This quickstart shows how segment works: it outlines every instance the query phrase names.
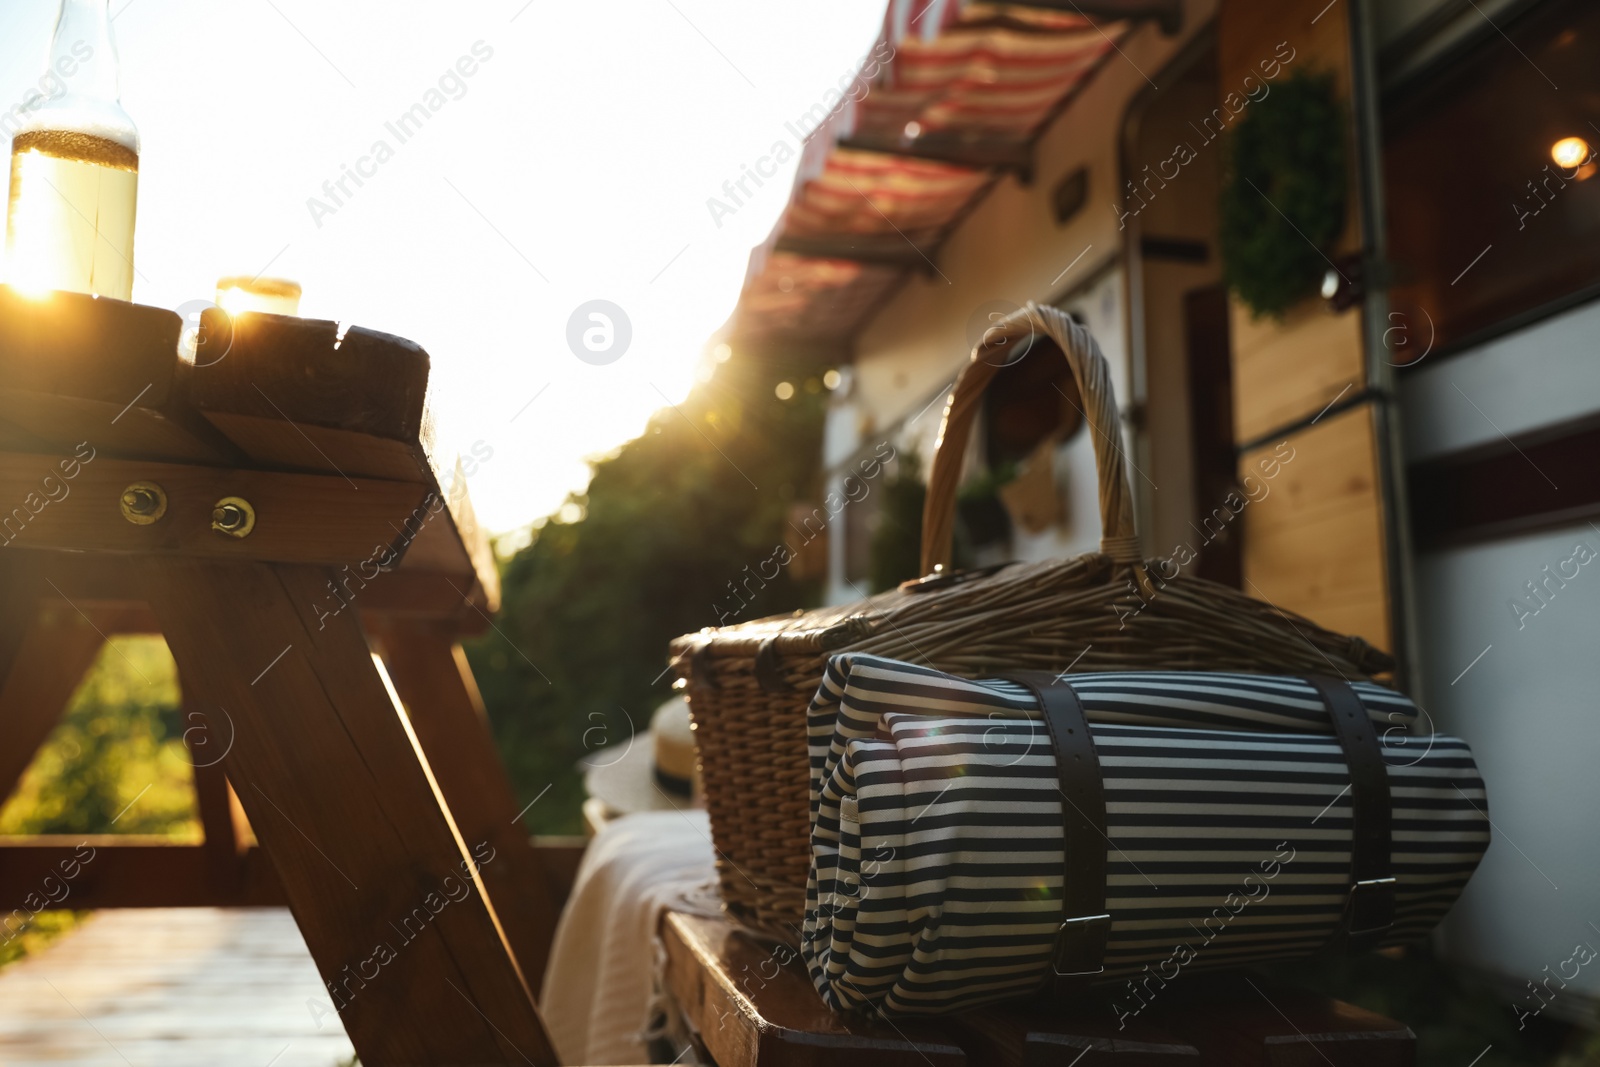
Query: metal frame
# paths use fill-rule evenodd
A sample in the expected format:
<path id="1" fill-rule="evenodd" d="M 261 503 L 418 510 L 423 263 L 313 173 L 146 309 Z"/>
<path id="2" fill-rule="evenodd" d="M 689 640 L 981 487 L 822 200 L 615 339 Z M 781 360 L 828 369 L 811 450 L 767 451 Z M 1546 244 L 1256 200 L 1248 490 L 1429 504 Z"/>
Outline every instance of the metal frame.
<path id="1" fill-rule="evenodd" d="M 1395 680 L 1398 687 L 1425 702 L 1417 659 L 1419 645 L 1415 604 L 1415 581 L 1401 416 L 1398 406 L 1395 369 L 1384 357 L 1389 305 L 1387 290 L 1379 286 L 1369 286 L 1361 308 L 1365 353 L 1367 391 L 1373 394 L 1380 498 L 1383 510 L 1392 653 L 1396 662 Z M 1378 59 L 1374 35 L 1373 0 L 1352 0 L 1348 14 L 1351 49 L 1352 109 L 1356 132 L 1360 222 L 1365 274 L 1370 278 L 1382 276 L 1378 266 L 1388 264 L 1388 251 L 1383 178 Z"/>

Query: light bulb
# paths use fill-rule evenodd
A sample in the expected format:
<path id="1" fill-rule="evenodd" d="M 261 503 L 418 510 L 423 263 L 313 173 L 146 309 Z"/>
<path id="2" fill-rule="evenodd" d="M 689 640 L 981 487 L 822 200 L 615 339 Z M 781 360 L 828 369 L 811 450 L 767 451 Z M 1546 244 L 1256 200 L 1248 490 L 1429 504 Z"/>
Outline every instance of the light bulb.
<path id="1" fill-rule="evenodd" d="M 1587 161 L 1590 155 L 1590 146 L 1583 138 L 1574 136 L 1560 139 L 1551 147 L 1551 157 L 1559 167 L 1569 170 L 1580 166 Z"/>

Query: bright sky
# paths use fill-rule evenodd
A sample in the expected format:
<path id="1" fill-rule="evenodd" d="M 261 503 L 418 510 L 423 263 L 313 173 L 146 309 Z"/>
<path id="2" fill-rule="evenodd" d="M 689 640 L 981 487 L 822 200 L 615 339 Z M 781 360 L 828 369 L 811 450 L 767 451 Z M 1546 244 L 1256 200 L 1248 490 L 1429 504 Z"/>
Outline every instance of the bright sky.
<path id="1" fill-rule="evenodd" d="M 733 310 L 751 247 L 764 239 L 787 200 L 795 159 L 718 228 L 705 202 L 781 140 L 797 148 L 785 127 L 860 63 L 881 27 L 885 0 L 813 0 L 805 4 L 750 3 L 745 0 L 483 0 L 446 4 L 414 0 L 113 0 L 123 102 L 142 137 L 134 300 L 164 308 L 211 297 L 219 275 L 267 273 L 303 283 L 302 315 L 345 321 L 412 338 L 430 351 L 440 442 L 463 453 L 480 440 L 494 451 L 470 483 L 478 514 L 492 530 L 509 531 L 553 510 L 587 478 L 584 460 L 641 433 L 650 412 L 686 397 L 711 333 Z M 59 0 L 6 0 L 0 7 L 0 112 L 18 104 L 42 74 Z M 593 298 L 615 302 L 632 321 L 632 342 L 620 360 L 599 366 L 579 360 L 566 344 L 568 318 Z M 405 144 L 384 127 L 426 96 L 479 41 L 477 71 L 445 89 L 445 102 Z M 306 202 L 366 156 L 381 139 L 394 151 L 334 212 L 315 220 Z"/>

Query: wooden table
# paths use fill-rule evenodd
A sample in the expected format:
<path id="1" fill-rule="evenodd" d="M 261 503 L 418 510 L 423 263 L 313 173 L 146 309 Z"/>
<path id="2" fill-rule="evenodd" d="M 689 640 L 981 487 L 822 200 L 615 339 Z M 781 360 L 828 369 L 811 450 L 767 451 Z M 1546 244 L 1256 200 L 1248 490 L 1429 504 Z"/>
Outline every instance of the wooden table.
<path id="1" fill-rule="evenodd" d="M 1342 1002 L 1274 986 L 1242 975 L 1207 975 L 1185 984 L 1173 984 L 1125 1027 L 1103 997 L 1088 994 L 1074 1004 L 1015 1004 L 930 1019 L 873 1022 L 834 1015 L 822 1004 L 793 949 L 756 942 L 720 920 L 669 913 L 661 926 L 668 958 L 666 980 L 683 1015 L 684 1026 L 701 1055 L 721 1067 L 1175 1067 L 1413 1067 L 1416 1039 L 1403 1024 Z"/>
<path id="2" fill-rule="evenodd" d="M 793 948 L 761 944 L 736 932 L 728 922 L 669 913 L 663 920 L 662 935 L 667 951 L 667 983 L 683 1012 L 687 1028 L 703 1056 L 724 1067 L 831 1067 L 859 1063 L 880 1067 L 965 1067 L 969 1059 L 952 1032 L 936 1023 L 906 1027 L 892 1023 L 874 1023 L 831 1013 L 813 988 Z"/>
<path id="3" fill-rule="evenodd" d="M 0 911 L 23 907 L 77 857 L 67 907 L 288 903 L 364 1065 L 555 1062 L 529 989 L 540 981 L 557 913 L 555 894 L 522 828 L 457 639 L 486 627 L 499 598 L 492 558 L 470 508 L 460 467 L 442 466 L 430 452 L 426 352 L 399 338 L 323 321 L 207 312 L 194 366 L 176 357 L 181 321 L 169 311 L 67 294 L 32 301 L 0 287 L 0 718 L 8 741 L 0 752 L 0 793 L 10 793 L 108 635 L 161 632 L 178 664 L 204 844 L 98 837 L 84 863 L 81 838 L 0 840 Z"/>

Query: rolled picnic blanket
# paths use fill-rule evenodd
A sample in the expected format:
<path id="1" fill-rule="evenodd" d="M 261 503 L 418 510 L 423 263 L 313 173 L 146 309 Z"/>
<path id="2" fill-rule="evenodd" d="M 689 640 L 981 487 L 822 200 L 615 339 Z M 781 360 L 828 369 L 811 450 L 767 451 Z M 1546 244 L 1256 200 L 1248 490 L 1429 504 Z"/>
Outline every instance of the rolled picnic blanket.
<path id="1" fill-rule="evenodd" d="M 974 681 L 882 657 L 850 652 L 833 658 L 808 712 L 813 852 L 801 951 L 815 985 L 831 1008 L 897 1014 L 946 1012 L 1053 987 L 1065 993 L 1093 982 L 1127 986 L 1117 1011 L 1132 1013 L 1179 973 L 1310 954 L 1333 942 L 1363 949 L 1415 941 L 1432 929 L 1457 898 L 1488 846 L 1489 827 L 1483 781 L 1464 741 L 1411 733 L 1418 709 L 1407 697 L 1372 682 L 1193 672 L 1128 672 L 1069 675 L 1052 680 Z M 1084 748 L 1062 706 L 1076 706 L 1093 745 Z"/>

